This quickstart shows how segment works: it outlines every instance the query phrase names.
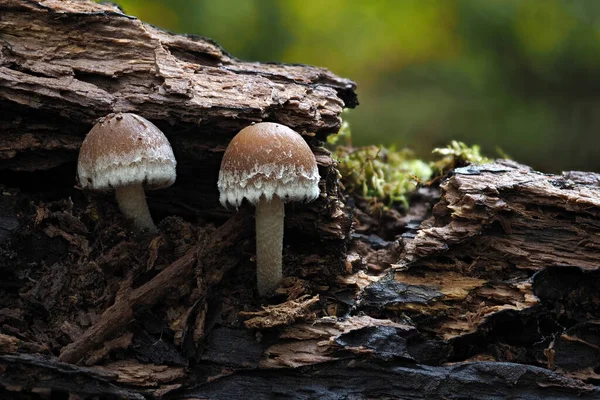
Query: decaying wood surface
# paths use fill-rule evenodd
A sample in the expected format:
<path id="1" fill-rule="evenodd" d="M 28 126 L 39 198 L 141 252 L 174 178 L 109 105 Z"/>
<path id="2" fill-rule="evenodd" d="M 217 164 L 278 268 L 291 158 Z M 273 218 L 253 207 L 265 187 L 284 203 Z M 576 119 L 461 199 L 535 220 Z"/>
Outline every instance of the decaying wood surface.
<path id="1" fill-rule="evenodd" d="M 347 270 L 326 286 L 317 285 L 300 270 L 291 273 L 269 305 L 262 306 L 247 283 L 254 272 L 247 251 L 247 231 L 242 228 L 244 212 L 218 228 L 194 226 L 172 217 L 160 223 L 161 236 L 135 238 L 125 231 L 113 205 L 106 205 L 106 221 L 90 222 L 92 211 L 62 200 L 30 209 L 28 217 L 18 218 L 21 227 L 8 235 L 1 257 L 11 265 L 12 282 L 18 289 L 18 298 L 8 286 L 2 286 L 13 306 L 0 309 L 3 331 L 0 340 L 2 374 L 0 381 L 9 395 L 56 391 L 134 398 L 235 398 L 251 392 L 255 398 L 338 398 L 342 396 L 383 396 L 406 398 L 598 398 L 600 391 L 595 385 L 600 357 L 596 345 L 599 336 L 597 290 L 600 276 L 592 264 L 600 195 L 597 175 L 589 173 L 541 174 L 514 162 L 500 161 L 493 164 L 457 168 L 435 189 L 416 195 L 402 227 L 393 224 L 396 240 L 387 241 L 363 228 L 373 221 L 360 212 L 347 257 Z M 33 267 L 25 260 L 10 259 L 8 251 L 24 253 L 24 243 L 32 236 L 38 238 L 40 257 L 59 261 Z M 107 296 L 94 306 L 72 299 L 74 293 L 95 294 L 100 288 L 79 282 L 93 268 Z M 22 319 L 36 306 L 56 314 L 33 326 Z M 19 194 L 5 188 L 2 209 L 19 208 Z M 121 322 L 110 315 L 125 304 L 128 315 L 117 328 L 105 330 L 106 321 Z M 184 274 L 175 278 L 172 271 L 194 265 L 196 281 Z M 53 271 L 62 276 L 45 286 L 40 278 Z M 85 351 L 74 357 L 68 354 L 80 343 L 86 343 Z M 67 244 L 59 255 L 51 254 L 57 240 Z M 103 331 L 101 340 L 88 341 L 95 328 Z M 88 249 L 66 262 L 76 248 Z M 70 377 L 76 375 L 82 384 L 74 386 Z M 430 215 L 423 204 L 435 203 Z M 77 361 L 79 365 L 61 363 L 60 359 Z M 118 276 L 129 269 L 128 279 Z M 20 280 L 15 270 L 29 278 Z M 51 324 L 59 324 L 59 336 Z M 88 226 L 102 233 L 90 233 Z M 44 376 L 44 384 L 34 378 Z"/>
<path id="2" fill-rule="evenodd" d="M 102 395 L 129 398 L 236 398 L 252 392 L 254 398 L 338 398 L 342 396 L 383 396 L 407 398 L 598 398 L 600 390 L 594 385 L 600 358 L 598 353 L 597 294 L 600 276 L 589 261 L 600 224 L 592 223 L 599 209 L 600 189 L 594 174 L 568 173 L 558 176 L 540 174 L 514 162 L 500 161 L 494 164 L 458 168 L 442 182 L 439 193 L 433 188 L 414 197 L 403 226 L 393 225 L 396 240 L 386 241 L 372 232 L 382 230 L 380 226 L 362 229 L 374 220 L 360 213 L 348 252 L 346 271 L 323 287 L 301 269 L 292 270 L 270 304 L 261 306 L 250 284 L 253 273 L 245 211 L 218 228 L 191 225 L 172 216 L 162 221 L 158 237 L 131 237 L 111 203 L 101 209 L 81 208 L 85 201 L 36 202 L 22 212 L 21 193 L 3 189 L 3 221 L 16 214 L 19 227 L 8 231 L 1 253 L 6 279 L 1 286 L 6 299 L 1 310 L 0 381 L 7 395 L 26 399 L 30 393 L 71 392 L 84 396 Z M 32 265 L 26 245 L 33 236 L 39 247 L 35 259 L 48 260 Z M 42 315 L 36 323 L 27 322 L 27 316 Z M 436 203 L 429 215 L 423 202 Z M 196 280 L 188 275 L 190 266 L 196 271 Z M 92 218 L 96 213 L 106 216 L 100 222 Z M 547 265 L 537 262 L 545 252 Z"/>
<path id="3" fill-rule="evenodd" d="M 197 244 L 193 247 L 183 256 L 168 266 L 146 283 L 135 289 L 129 290 L 125 293 L 118 293 L 113 306 L 109 307 L 91 329 L 87 330 L 84 334 L 72 343 L 63 348 L 60 355 L 60 360 L 75 363 L 81 361 L 86 354 L 100 345 L 108 338 L 121 331 L 134 316 L 134 307 L 151 307 L 160 301 L 168 291 L 175 289 L 193 278 L 194 265 L 201 264 L 212 253 L 219 253 L 224 251 L 239 239 L 239 234 L 242 230 L 242 221 L 240 217 L 236 216 L 213 232 L 207 242 Z M 201 270 L 197 271 L 203 275 L 211 276 L 215 272 L 206 272 Z M 132 283 L 125 281 L 127 289 Z M 211 282 L 211 286 L 220 282 Z"/>
<path id="4" fill-rule="evenodd" d="M 96 120 L 112 112 L 132 112 L 140 114 L 158 125 L 170 140 L 178 162 L 176 183 L 167 190 L 148 192 L 150 208 L 155 213 L 163 216 L 175 214 L 189 218 L 223 218 L 229 216 L 219 204 L 216 183 L 221 157 L 229 141 L 241 128 L 258 121 L 273 121 L 285 124 L 303 134 L 315 152 L 319 166 L 323 196 L 309 205 L 300 204 L 289 207 L 287 225 L 300 235 L 329 243 L 321 253 L 329 262 L 315 263 L 315 270 L 329 264 L 335 273 L 342 268 L 341 260 L 352 222 L 340 210 L 338 177 L 330 153 L 321 147 L 323 139 L 340 128 L 342 108 L 357 105 L 354 82 L 336 76 L 325 69 L 310 66 L 244 62 L 233 57 L 209 39 L 167 33 L 124 14 L 115 6 L 77 0 L 54 1 L 0 0 L 0 173 L 19 183 L 30 178 L 25 171 L 41 171 L 57 187 L 75 186 L 75 163 L 81 142 Z"/>
<path id="5" fill-rule="evenodd" d="M 592 173 L 569 172 L 559 176 L 541 174 L 509 160 L 487 165 L 458 168 L 441 186 L 443 197 L 433 208 L 433 217 L 425 222 L 413 238 L 405 239 L 405 245 L 398 261 L 385 279 L 366 289 L 368 302 L 379 305 L 388 285 L 406 285 L 408 293 L 417 294 L 420 300 L 414 304 L 384 300 L 388 307 L 420 315 L 419 330 L 432 332 L 454 345 L 449 359 L 490 356 L 500 360 L 534 363 L 564 372 L 571 376 L 588 379 L 598 379 L 599 355 L 596 345 L 600 339 L 595 321 L 599 313 L 597 288 L 600 263 L 600 194 L 599 175 Z"/>
<path id="6" fill-rule="evenodd" d="M 178 162 L 178 181 L 169 192 L 159 191 L 150 194 L 151 207 L 169 214 L 203 214 L 217 207 L 217 193 L 214 187 L 221 156 L 228 142 L 237 131 L 253 122 L 270 121 L 282 123 L 306 135 L 307 141 L 318 152 L 324 192 L 334 198 L 337 193 L 336 176 L 329 153 L 318 149 L 325 135 L 337 132 L 341 124 L 340 115 L 344 107 L 353 107 L 357 104 L 354 82 L 336 76 L 325 69 L 310 66 L 244 62 L 233 57 L 212 41 L 201 37 L 174 35 L 157 29 L 123 13 L 114 6 L 76 0 L 56 1 L 0 0 L 0 166 L 0 170 L 23 171 L 52 170 L 55 181 L 74 183 L 73 165 L 81 142 L 95 120 L 112 112 L 135 112 L 149 119 L 162 129 L 173 145 Z M 319 234 L 340 239 L 345 222 L 335 220 L 317 225 L 324 228 Z M 333 202 L 322 200 L 313 204 L 310 213 L 329 216 L 339 215 Z"/>
<path id="7" fill-rule="evenodd" d="M 25 399 L 73 394 L 73 398 L 294 398 L 366 398 L 531 399 L 600 398 L 599 301 L 600 175 L 578 172 L 547 176 L 510 161 L 458 168 L 437 183 L 414 192 L 408 210 L 394 209 L 373 213 L 364 200 L 341 192 L 334 160 L 320 142 L 339 128 L 342 108 L 356 105 L 353 83 L 316 67 L 242 62 L 208 39 L 168 34 L 125 15 L 113 6 L 70 0 L 0 0 L 0 329 L 0 398 Z M 304 134 L 320 165 L 322 197 L 314 203 L 287 207 L 283 284 L 270 298 L 256 296 L 252 208 L 224 211 L 217 203 L 216 177 L 223 149 L 241 127 L 262 119 L 284 123 Z M 176 186 L 150 195 L 150 207 L 159 222 L 159 235 L 133 234 L 109 195 L 90 195 L 75 188 L 74 167 L 78 146 L 95 119 L 113 111 L 135 111 L 159 125 L 171 140 L 179 162 Z"/>
<path id="8" fill-rule="evenodd" d="M 283 123 L 301 132 L 316 133 L 320 137 L 338 130 L 341 123 L 340 115 L 342 108 L 356 105 L 355 84 L 316 67 L 253 63 L 237 60 L 213 42 L 204 38 L 169 34 L 124 14 L 114 6 L 97 4 L 86 1 L 58 1 L 0 0 L 0 107 L 2 107 L 0 153 L 3 167 L 24 170 L 49 168 L 74 159 L 82 138 L 96 119 L 112 112 L 135 112 L 157 123 L 174 142 L 190 140 L 203 136 L 200 142 L 186 150 L 190 153 L 206 151 L 227 143 L 228 138 L 220 139 L 220 135 L 229 136 L 253 122 L 268 120 Z M 43 152 L 43 159 L 30 154 Z"/>

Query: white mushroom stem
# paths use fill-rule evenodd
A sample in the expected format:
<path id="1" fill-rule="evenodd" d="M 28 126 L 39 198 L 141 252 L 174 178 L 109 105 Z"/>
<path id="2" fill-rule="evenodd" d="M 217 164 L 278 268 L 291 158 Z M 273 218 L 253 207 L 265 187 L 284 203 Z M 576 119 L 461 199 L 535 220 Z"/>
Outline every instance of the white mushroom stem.
<path id="1" fill-rule="evenodd" d="M 122 212 L 126 217 L 133 220 L 135 228 L 139 232 L 145 229 L 151 232 L 158 232 L 150 214 L 147 204 L 144 189 L 142 184 L 136 184 L 116 188 L 115 191 L 117 201 Z"/>
<path id="2" fill-rule="evenodd" d="M 268 202 L 263 195 L 259 200 L 255 211 L 256 223 L 257 280 L 258 292 L 262 297 L 271 290 L 278 286 L 282 279 L 282 257 L 283 243 L 284 211 L 284 202 L 276 195 Z"/>

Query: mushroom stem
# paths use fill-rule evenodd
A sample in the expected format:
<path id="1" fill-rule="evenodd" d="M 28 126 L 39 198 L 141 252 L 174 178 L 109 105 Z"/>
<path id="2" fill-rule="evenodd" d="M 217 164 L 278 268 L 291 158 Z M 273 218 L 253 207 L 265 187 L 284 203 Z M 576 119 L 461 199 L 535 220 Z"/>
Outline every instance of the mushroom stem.
<path id="1" fill-rule="evenodd" d="M 263 195 L 259 200 L 255 211 L 256 223 L 257 281 L 258 291 L 260 296 L 264 296 L 268 291 L 274 289 L 280 282 L 282 278 L 282 257 L 283 243 L 284 211 L 284 204 L 280 197 L 275 194 L 269 202 Z"/>
<path id="2" fill-rule="evenodd" d="M 115 189 L 116 198 L 120 209 L 126 217 L 133 220 L 136 230 L 139 232 L 146 228 L 149 232 L 158 232 L 150 214 L 147 204 L 144 189 L 141 183 L 132 185 L 117 187 Z"/>

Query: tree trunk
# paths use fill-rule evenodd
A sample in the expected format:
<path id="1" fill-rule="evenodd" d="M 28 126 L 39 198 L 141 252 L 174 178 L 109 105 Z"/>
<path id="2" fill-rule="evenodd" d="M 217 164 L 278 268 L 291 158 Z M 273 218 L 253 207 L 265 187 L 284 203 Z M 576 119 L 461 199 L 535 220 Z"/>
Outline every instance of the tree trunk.
<path id="1" fill-rule="evenodd" d="M 359 200 L 341 192 L 334 160 L 322 146 L 326 136 L 340 129 L 342 108 L 356 106 L 355 84 L 316 67 L 243 62 L 234 58 L 209 39 L 168 34 L 124 14 L 113 6 L 73 0 L 56 1 L 0 0 L 0 273 L 0 397 L 23 399 L 68 393 L 82 397 L 163 398 L 366 398 L 599 398 L 600 342 L 599 311 L 600 176 L 584 172 L 544 175 L 511 161 L 455 169 L 441 184 L 418 190 L 404 216 L 392 209 L 377 218 L 366 214 Z M 286 205 L 282 286 L 270 298 L 260 299 L 256 292 L 253 209 L 225 210 L 219 205 L 216 183 L 222 154 L 231 137 L 244 126 L 264 120 L 280 122 L 302 133 L 317 156 L 322 179 L 320 199 L 310 204 Z M 112 112 L 135 112 L 157 124 L 170 140 L 179 163 L 175 186 L 147 194 L 160 233 L 136 235 L 121 215 L 111 195 L 91 195 L 76 189 L 75 169 L 78 147 L 96 119 Z"/>

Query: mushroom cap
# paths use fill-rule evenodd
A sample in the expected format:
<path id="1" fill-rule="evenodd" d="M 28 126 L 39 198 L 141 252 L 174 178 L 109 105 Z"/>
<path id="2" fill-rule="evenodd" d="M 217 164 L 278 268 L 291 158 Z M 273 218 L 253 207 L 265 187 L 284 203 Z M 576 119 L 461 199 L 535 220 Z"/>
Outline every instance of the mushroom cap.
<path id="1" fill-rule="evenodd" d="M 275 194 L 284 201 L 310 201 L 316 199 L 320 192 L 318 185 L 320 178 L 314 154 L 300 134 L 283 125 L 275 123 L 264 122 L 249 126 L 241 130 L 230 142 L 223 157 L 219 174 L 218 185 L 220 193 L 220 201 L 225 207 L 228 203 L 239 207 L 245 197 L 251 203 L 256 205 L 262 195 L 269 201 Z"/>
<path id="2" fill-rule="evenodd" d="M 109 114 L 103 118 L 93 127 L 84 140 L 80 150 L 78 162 L 78 172 L 79 182 L 82 187 L 94 190 L 106 190 L 116 187 L 142 183 L 146 189 L 157 189 L 170 186 L 176 181 L 176 161 L 171 147 L 166 137 L 154 124 L 144 118 L 132 113 Z"/>

